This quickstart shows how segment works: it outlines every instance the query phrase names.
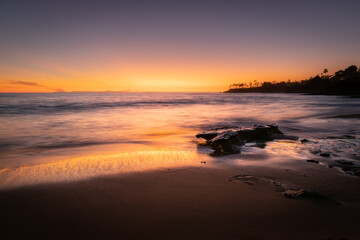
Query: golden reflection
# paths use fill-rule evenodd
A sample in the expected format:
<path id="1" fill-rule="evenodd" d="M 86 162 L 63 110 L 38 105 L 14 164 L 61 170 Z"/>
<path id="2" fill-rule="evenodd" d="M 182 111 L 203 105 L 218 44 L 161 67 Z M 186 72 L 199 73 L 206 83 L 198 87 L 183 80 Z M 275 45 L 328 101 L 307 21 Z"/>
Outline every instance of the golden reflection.
<path id="1" fill-rule="evenodd" d="M 68 159 L 60 161 L 43 164 L 28 166 L 0 169 L 0 188 L 8 188 L 27 185 L 55 182 L 74 181 L 98 176 L 107 175 L 162 169 L 171 169 L 176 167 L 197 166 L 201 166 L 201 162 L 206 156 L 198 154 L 192 151 L 137 151 L 106 155 L 92 155 Z"/>
<path id="2" fill-rule="evenodd" d="M 176 130 L 164 130 L 160 131 L 150 131 L 145 133 L 144 135 L 150 137 L 156 137 L 169 136 L 178 135 L 182 134 L 187 133 L 186 131 Z"/>

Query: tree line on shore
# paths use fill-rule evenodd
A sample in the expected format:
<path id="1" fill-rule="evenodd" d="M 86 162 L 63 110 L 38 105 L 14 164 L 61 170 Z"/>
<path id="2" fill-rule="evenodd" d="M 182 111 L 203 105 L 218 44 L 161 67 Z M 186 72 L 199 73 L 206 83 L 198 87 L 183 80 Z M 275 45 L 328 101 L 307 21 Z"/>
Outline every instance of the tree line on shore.
<path id="1" fill-rule="evenodd" d="M 232 84 L 227 92 L 232 93 L 251 93 L 255 92 L 272 93 L 302 93 L 315 94 L 338 95 L 360 95 L 360 70 L 356 65 L 352 65 L 343 70 L 339 70 L 332 75 L 328 75 L 328 70 L 325 68 L 322 73 L 306 80 L 296 81 L 268 82 L 269 81 L 262 82 L 254 81 L 246 83 L 240 83 Z"/>

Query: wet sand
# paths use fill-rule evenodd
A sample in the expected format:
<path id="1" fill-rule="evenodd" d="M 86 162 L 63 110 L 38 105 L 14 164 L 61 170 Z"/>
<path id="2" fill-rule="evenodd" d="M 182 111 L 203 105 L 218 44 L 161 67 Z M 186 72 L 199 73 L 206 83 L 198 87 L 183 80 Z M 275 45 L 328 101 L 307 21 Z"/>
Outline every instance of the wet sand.
<path id="1" fill-rule="evenodd" d="M 301 162 L 300 166 L 278 169 L 254 166 L 244 167 L 239 166 L 215 168 L 207 167 L 177 168 L 101 177 L 75 182 L 47 184 L 10 189 L 0 191 L 1 235 L 5 239 L 360 239 L 359 223 L 360 199 L 360 182 L 358 177 L 349 176 L 320 165 Z M 278 181 L 316 190 L 340 203 L 336 204 L 316 199 L 288 199 L 272 185 L 262 181 L 250 183 L 239 181 L 229 181 L 234 175 L 247 174 L 260 177 L 270 176 Z"/>

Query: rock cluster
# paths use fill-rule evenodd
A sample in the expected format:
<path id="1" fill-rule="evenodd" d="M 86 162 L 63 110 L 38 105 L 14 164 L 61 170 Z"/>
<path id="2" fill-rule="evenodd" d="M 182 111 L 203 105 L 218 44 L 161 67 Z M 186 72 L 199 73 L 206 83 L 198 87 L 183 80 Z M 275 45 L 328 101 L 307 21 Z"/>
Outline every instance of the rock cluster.
<path id="1" fill-rule="evenodd" d="M 270 141 L 276 139 L 290 139 L 294 140 L 297 139 L 296 137 L 286 136 L 279 130 L 277 125 L 255 125 L 247 128 L 237 127 L 228 127 L 218 128 L 210 130 L 197 134 L 196 137 L 205 139 L 207 141 L 207 145 L 211 146 L 215 151 L 215 153 L 221 154 L 232 153 L 240 153 L 240 146 L 246 143 L 251 142 L 263 142 Z"/>

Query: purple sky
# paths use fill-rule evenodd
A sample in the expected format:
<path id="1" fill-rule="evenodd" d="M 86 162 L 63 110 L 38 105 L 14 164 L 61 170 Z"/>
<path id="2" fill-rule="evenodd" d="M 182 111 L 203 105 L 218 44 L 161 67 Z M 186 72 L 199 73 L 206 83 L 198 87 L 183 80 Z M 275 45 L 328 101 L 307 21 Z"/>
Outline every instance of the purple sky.
<path id="1" fill-rule="evenodd" d="M 11 0 L 0 3 L 0 91 L 9 91 L 8 81 L 31 81 L 41 85 L 68 90 L 153 90 L 165 85 L 162 90 L 207 90 L 212 91 L 225 90 L 230 83 L 256 79 L 260 81 L 275 80 L 297 80 L 315 75 L 327 67 L 331 73 L 352 64 L 360 64 L 360 1 L 188 1 L 112 1 L 72 0 L 22 1 Z"/>

